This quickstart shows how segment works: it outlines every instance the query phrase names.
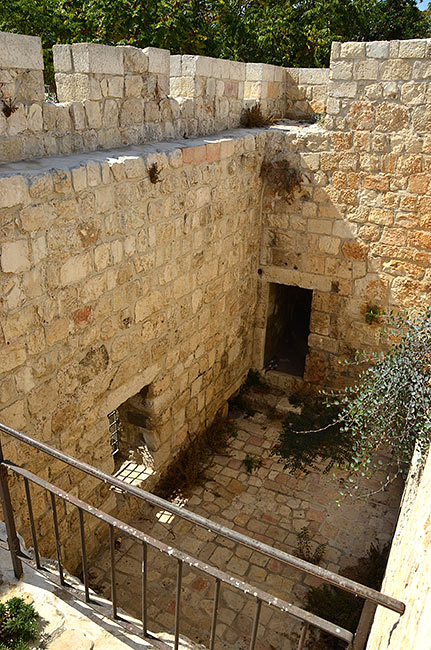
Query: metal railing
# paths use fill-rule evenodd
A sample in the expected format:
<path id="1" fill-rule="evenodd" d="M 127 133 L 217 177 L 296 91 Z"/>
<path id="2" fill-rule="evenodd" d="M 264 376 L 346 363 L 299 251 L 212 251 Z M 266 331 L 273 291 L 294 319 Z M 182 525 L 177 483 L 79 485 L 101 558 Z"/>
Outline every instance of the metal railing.
<path id="1" fill-rule="evenodd" d="M 175 650 L 179 644 L 181 607 L 182 573 L 185 564 L 215 580 L 213 608 L 208 649 L 213 650 L 215 645 L 217 618 L 221 585 L 225 584 L 254 598 L 256 602 L 255 613 L 250 636 L 250 650 L 255 648 L 262 604 L 269 605 L 301 621 L 303 625 L 296 650 L 303 650 L 310 627 L 315 627 L 349 644 L 350 650 L 362 650 L 365 646 L 376 607 L 380 605 L 400 614 L 404 613 L 405 605 L 400 601 L 254 539 L 232 530 L 136 487 L 130 485 L 29 436 L 0 423 L 0 431 L 58 460 L 130 495 L 143 500 L 192 523 L 281 562 L 364 599 L 365 603 L 357 630 L 353 633 L 309 612 L 174 548 L 117 519 L 41 478 L 30 471 L 4 459 L 0 439 L 0 495 L 5 521 L 9 549 L 15 575 L 19 579 L 23 574 L 22 561 L 29 560 L 19 547 L 8 483 L 8 470 L 23 478 L 34 553 L 34 563 L 38 569 L 42 569 L 38 547 L 38 539 L 32 506 L 30 482 L 47 491 L 50 495 L 59 579 L 61 586 L 71 588 L 65 582 L 55 499 L 60 499 L 76 508 L 78 512 L 85 602 L 96 604 L 90 594 L 84 515 L 94 517 L 108 524 L 111 573 L 111 606 L 113 619 L 119 619 L 116 586 L 115 529 L 140 543 L 142 555 L 142 593 L 141 634 L 145 637 L 150 636 L 148 629 L 147 568 L 147 550 L 149 546 L 177 561 L 177 577 L 175 607 Z M 131 631 L 137 633 L 136 626 L 123 622 L 124 626 Z"/>

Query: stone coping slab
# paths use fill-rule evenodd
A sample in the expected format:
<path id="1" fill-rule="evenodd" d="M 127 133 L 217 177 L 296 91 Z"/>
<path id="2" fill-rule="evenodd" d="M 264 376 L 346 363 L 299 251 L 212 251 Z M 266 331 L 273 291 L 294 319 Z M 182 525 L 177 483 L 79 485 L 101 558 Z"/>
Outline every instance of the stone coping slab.
<path id="1" fill-rule="evenodd" d="M 226 130 L 212 135 L 190 139 L 183 138 L 161 142 L 152 142 L 139 145 L 132 145 L 122 148 L 84 152 L 63 156 L 62 155 L 40 158 L 35 158 L 14 162 L 8 162 L 0 164 L 0 178 L 15 175 L 22 175 L 27 176 L 44 173 L 52 169 L 61 170 L 68 170 L 92 162 L 103 163 L 129 157 L 143 157 L 152 154 L 164 153 L 168 155 L 176 151 L 181 150 L 215 144 L 230 140 L 238 140 L 247 136 L 254 136 L 263 132 L 289 132 L 293 133 L 305 131 L 309 133 L 323 132 L 322 127 L 317 124 L 309 124 L 288 120 L 284 120 L 276 124 L 262 128 L 243 128 Z"/>

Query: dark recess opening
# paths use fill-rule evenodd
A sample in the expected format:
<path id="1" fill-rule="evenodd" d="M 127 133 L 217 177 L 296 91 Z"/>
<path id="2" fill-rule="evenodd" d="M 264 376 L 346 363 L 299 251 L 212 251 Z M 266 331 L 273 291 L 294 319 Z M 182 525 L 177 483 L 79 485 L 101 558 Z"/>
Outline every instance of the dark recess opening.
<path id="1" fill-rule="evenodd" d="M 280 371 L 296 376 L 303 377 L 305 368 L 305 360 L 308 349 L 308 342 L 312 295 L 312 290 L 304 289 L 298 287 L 275 284 L 269 284 L 269 300 L 264 359 L 266 366 L 273 367 Z"/>

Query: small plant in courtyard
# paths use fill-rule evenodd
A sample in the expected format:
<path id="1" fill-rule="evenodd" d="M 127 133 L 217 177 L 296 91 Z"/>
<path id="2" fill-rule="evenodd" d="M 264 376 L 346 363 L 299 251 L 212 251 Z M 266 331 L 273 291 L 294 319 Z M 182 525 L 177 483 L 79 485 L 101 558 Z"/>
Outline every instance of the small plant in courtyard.
<path id="1" fill-rule="evenodd" d="M 325 554 L 327 546 L 327 543 L 322 543 L 314 545 L 308 526 L 304 526 L 297 534 L 297 542 L 296 553 L 297 557 L 314 564 L 319 565 Z"/>
<path id="2" fill-rule="evenodd" d="M 247 377 L 243 385 L 244 389 L 255 387 L 259 387 L 266 388 L 269 386 L 262 377 L 259 371 L 250 369 L 248 373 Z"/>
<path id="3" fill-rule="evenodd" d="M 431 359 L 431 307 L 427 307 L 414 314 L 403 313 L 386 315 L 386 325 L 380 332 L 389 349 L 384 352 L 357 355 L 354 363 L 366 366 L 355 385 L 348 387 L 340 394 L 330 396 L 329 400 L 332 406 L 339 409 L 338 421 L 343 435 L 348 435 L 351 441 L 352 453 L 350 461 L 342 464 L 349 472 L 342 494 L 358 495 L 357 476 L 370 477 L 377 472 L 384 470 L 380 490 L 397 476 L 407 474 L 415 447 L 419 460 L 423 460 L 428 452 L 431 432 L 431 385 L 430 381 Z M 382 449 L 388 452 L 395 469 L 383 466 L 383 462 L 374 460 L 376 452 Z"/>
<path id="4" fill-rule="evenodd" d="M 402 313 L 385 315 L 385 326 L 380 331 L 381 340 L 386 344 L 388 350 L 381 352 L 357 353 L 354 359 L 345 361 L 346 365 L 359 365 L 364 367 L 356 383 L 337 393 L 326 394 L 326 409 L 323 399 L 304 400 L 301 415 L 293 415 L 285 420 L 278 444 L 272 450 L 272 454 L 278 455 L 289 471 L 319 469 L 316 460 L 328 460 L 323 472 L 328 472 L 334 465 L 349 472 L 340 491 L 341 496 L 370 496 L 370 491 L 360 493 L 358 479 L 376 476 L 381 486 L 374 492 L 382 490 L 399 475 L 406 477 L 416 448 L 419 468 L 428 451 L 431 432 L 431 307 L 426 307 L 414 314 Z M 387 464 L 376 458 L 377 451 L 384 451 L 388 458 Z"/>
<path id="5" fill-rule="evenodd" d="M 229 399 L 229 404 L 230 408 L 236 410 L 244 412 L 248 416 L 252 417 L 255 413 L 255 410 L 251 406 L 245 395 L 248 388 L 252 388 L 261 392 L 266 392 L 270 389 L 259 372 L 255 370 L 250 369 L 244 382 L 237 393 Z"/>
<path id="6" fill-rule="evenodd" d="M 347 432 L 343 431 L 339 419 L 339 410 L 337 405 L 329 408 L 321 397 L 311 394 L 306 395 L 294 394 L 289 398 L 292 405 L 301 407 L 301 413 L 292 413 L 284 420 L 278 443 L 271 450 L 271 454 L 279 457 L 280 461 L 284 463 L 284 468 L 293 473 L 299 471 L 307 474 L 314 470 L 321 471 L 321 467 L 318 463 L 323 461 L 326 463 L 322 472 L 327 473 L 335 466 L 351 462 L 351 441 Z"/>
<path id="7" fill-rule="evenodd" d="M 357 628 L 364 600 L 348 592 L 329 585 L 310 588 L 306 598 L 306 605 L 308 611 L 353 632 Z M 380 589 L 384 574 L 390 549 L 389 543 L 381 547 L 375 544 L 371 545 L 366 555 L 358 560 L 356 564 L 346 568 L 340 572 L 343 576 L 377 590 Z M 337 650 L 345 647 L 345 643 L 330 636 L 322 633 L 319 642 L 313 642 L 313 650 L 322 650 L 326 649 Z"/>
<path id="8" fill-rule="evenodd" d="M 25 602 L 24 598 L 14 597 L 0 604 L 0 650 L 27 650 L 31 642 L 35 641 L 37 637 L 36 630 L 39 620 L 39 616 L 32 605 Z"/>
<path id="9" fill-rule="evenodd" d="M 376 305 L 369 304 L 366 306 L 365 317 L 365 322 L 370 325 L 379 322 L 379 317 L 380 319 L 381 313 L 379 307 Z"/>
<path id="10" fill-rule="evenodd" d="M 240 411 L 251 417 L 255 414 L 254 410 L 246 399 L 240 391 L 238 394 L 229 400 L 229 408 Z"/>
<path id="11" fill-rule="evenodd" d="M 247 473 L 252 474 L 253 472 L 258 470 L 262 465 L 262 459 L 258 457 L 253 455 L 247 454 L 245 458 L 243 459 L 242 463 L 246 469 Z"/>

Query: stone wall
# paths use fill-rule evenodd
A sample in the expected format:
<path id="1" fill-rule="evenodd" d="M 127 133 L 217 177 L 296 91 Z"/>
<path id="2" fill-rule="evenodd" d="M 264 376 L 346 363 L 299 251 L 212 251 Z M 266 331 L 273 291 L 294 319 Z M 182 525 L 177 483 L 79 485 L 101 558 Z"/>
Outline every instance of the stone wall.
<path id="1" fill-rule="evenodd" d="M 286 202 L 285 195 L 266 186 L 264 198 L 264 228 L 262 240 L 259 305 L 257 314 L 254 365 L 262 367 L 268 303 L 268 283 L 275 282 L 313 289 L 310 346 L 305 379 L 320 384 L 343 385 L 349 378 L 337 363 L 357 349 L 376 349 L 379 345 L 379 322 L 368 324 L 365 317 L 371 306 L 383 309 L 429 304 L 431 287 L 429 270 L 431 243 L 430 225 L 431 187 L 429 179 L 431 144 L 427 122 L 431 114 L 427 101 L 431 80 L 427 81 L 431 43 L 423 41 L 334 44 L 331 60 L 327 115 L 324 122 L 306 129 L 292 126 L 278 129 L 269 142 L 267 156 L 270 161 L 284 160 L 302 173 L 302 184 Z"/>
<path id="2" fill-rule="evenodd" d="M 133 153 L 115 152 L 14 164 L 14 171 L 2 171 L 0 179 L 1 251 L 0 420 L 110 473 L 114 467 L 109 441 L 108 414 L 146 387 L 151 436 L 148 442 L 157 470 L 164 466 L 185 439 L 208 426 L 243 380 L 251 361 L 260 226 L 259 197 L 259 170 L 266 136 L 240 134 L 235 138 L 212 138 L 179 149 L 178 144 L 138 149 Z M 112 511 L 115 505 L 102 486 L 54 462 L 46 468 L 46 458 L 33 455 L 10 440 L 5 446 L 5 456 L 15 462 L 27 464 L 63 487 Z M 48 538 L 52 519 L 42 494 L 34 505 L 41 534 Z M 63 536 L 75 552 L 78 541 L 72 532 L 75 520 L 63 517 Z M 17 524 L 24 531 L 25 509 L 21 509 Z"/>
<path id="3" fill-rule="evenodd" d="M 244 63 L 199 56 L 181 55 L 170 56 L 170 51 L 150 47 L 142 49 L 128 46 L 113 47 L 94 43 L 78 43 L 71 45 L 54 45 L 53 50 L 56 87 L 59 103 L 44 99 L 42 50 L 39 38 L 0 32 L 0 100 L 4 99 L 14 109 L 10 116 L 0 109 L 0 160 L 7 161 L 108 148 L 151 141 L 207 134 L 238 126 L 244 109 L 258 102 L 266 116 L 281 118 L 287 115 L 288 107 L 294 117 L 323 111 L 326 71 L 301 69 L 298 90 L 296 73 L 285 68 L 261 63 Z"/>
<path id="4" fill-rule="evenodd" d="M 401 617 L 394 613 L 379 607 L 375 619 L 366 650 L 397 650 L 401 648 L 428 648 L 430 643 L 431 625 L 430 619 L 431 589 L 430 585 L 431 565 L 431 519 L 429 506 L 431 495 L 431 457 L 429 457 L 422 472 L 418 475 L 412 474 L 409 478 L 403 499 L 401 511 L 382 588 L 384 593 L 400 600 L 406 604 L 406 611 Z"/>
<path id="5" fill-rule="evenodd" d="M 428 305 L 430 298 L 431 220 L 429 71 L 430 41 L 334 44 L 330 71 L 285 70 L 268 65 L 227 62 L 202 57 L 172 56 L 163 50 L 79 44 L 54 49 L 60 104 L 43 102 L 40 41 L 27 37 L 1 34 L 1 91 L 4 99 L 17 97 L 9 115 L 0 111 L 0 156 L 4 162 L 37 155 L 50 157 L 0 167 L 1 262 L 0 419 L 109 472 L 113 470 L 107 415 L 145 388 L 146 441 L 158 469 L 163 467 L 186 437 L 209 425 L 252 367 L 262 370 L 271 283 L 291 285 L 314 291 L 304 380 L 318 385 L 343 386 L 351 379 L 348 369 L 338 363 L 358 348 L 379 349 L 379 322 L 366 323 L 367 310 Z M 4 454 L 110 511 L 116 510 L 115 497 L 103 487 L 8 443 Z M 327 110 L 325 119 L 314 125 L 286 124 L 210 137 L 137 146 L 141 141 L 196 134 L 238 125 L 242 108 L 259 99 L 265 111 L 304 117 Z M 51 540 L 50 513 L 43 495 L 37 493 L 34 506 L 42 537 Z M 67 553 L 76 552 L 75 518 L 62 516 Z M 282 179 L 299 176 L 300 182 L 286 192 Z M 132 144 L 136 146 L 103 153 L 92 150 Z"/>
<path id="6" fill-rule="evenodd" d="M 307 68 L 287 68 L 287 117 L 294 119 L 302 119 L 307 118 L 315 119 L 319 117 L 323 117 L 326 112 L 326 108 L 328 93 L 329 69 Z"/>

